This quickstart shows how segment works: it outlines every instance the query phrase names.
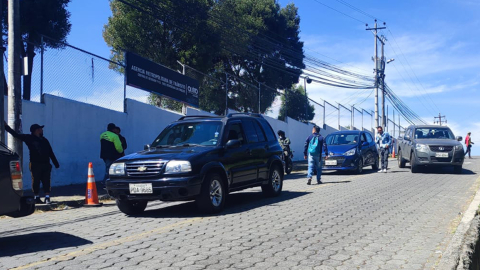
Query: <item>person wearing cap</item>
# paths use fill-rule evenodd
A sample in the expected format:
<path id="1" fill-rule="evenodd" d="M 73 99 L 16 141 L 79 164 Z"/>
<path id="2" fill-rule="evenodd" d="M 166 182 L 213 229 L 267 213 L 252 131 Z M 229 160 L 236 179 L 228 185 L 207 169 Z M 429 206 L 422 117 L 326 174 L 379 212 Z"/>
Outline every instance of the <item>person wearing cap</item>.
<path id="1" fill-rule="evenodd" d="M 35 198 L 35 203 L 39 204 L 43 203 L 39 197 L 40 183 L 42 184 L 45 195 L 45 203 L 50 205 L 51 201 L 50 199 L 51 185 L 51 172 L 52 166 L 50 163 L 50 159 L 58 170 L 60 166 L 49 142 L 44 136 L 43 131 L 44 126 L 37 124 L 31 125 L 30 130 L 31 134 L 20 134 L 15 131 L 5 123 L 5 130 L 11 134 L 12 136 L 25 142 L 29 150 L 30 156 L 30 169 L 32 177 L 32 187 Z"/>
<path id="2" fill-rule="evenodd" d="M 466 137 L 465 139 L 466 151 L 464 156 L 466 157 L 468 153 L 468 155 L 471 160 L 471 147 L 472 147 L 474 143 L 472 141 L 471 136 L 471 132 L 468 132 Z"/>
<path id="3" fill-rule="evenodd" d="M 117 128 L 114 123 L 109 123 L 107 127 L 107 131 L 103 132 L 100 136 L 101 147 L 100 158 L 104 160 L 105 164 L 105 175 L 103 180 L 103 184 L 105 185 L 105 181 L 109 178 L 109 169 L 112 164 L 116 160 L 121 157 L 124 150 L 122 146 L 122 143 L 119 137 L 115 132 Z"/>

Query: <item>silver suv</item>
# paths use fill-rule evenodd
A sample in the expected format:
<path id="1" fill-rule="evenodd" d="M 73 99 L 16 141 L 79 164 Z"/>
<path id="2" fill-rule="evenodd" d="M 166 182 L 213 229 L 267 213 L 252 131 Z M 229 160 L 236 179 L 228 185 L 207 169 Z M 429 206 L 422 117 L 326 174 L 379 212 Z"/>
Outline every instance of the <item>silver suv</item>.
<path id="1" fill-rule="evenodd" d="M 462 168 L 464 160 L 464 150 L 461 142 L 463 137 L 455 137 L 452 131 L 448 127 L 442 126 L 425 125 L 417 126 L 412 125 L 406 129 L 404 137 L 399 139 L 397 144 L 398 164 L 400 168 L 404 168 L 407 161 L 411 164 L 411 173 L 417 173 L 419 166 L 454 166 L 454 172 L 458 174 L 462 173 Z"/>

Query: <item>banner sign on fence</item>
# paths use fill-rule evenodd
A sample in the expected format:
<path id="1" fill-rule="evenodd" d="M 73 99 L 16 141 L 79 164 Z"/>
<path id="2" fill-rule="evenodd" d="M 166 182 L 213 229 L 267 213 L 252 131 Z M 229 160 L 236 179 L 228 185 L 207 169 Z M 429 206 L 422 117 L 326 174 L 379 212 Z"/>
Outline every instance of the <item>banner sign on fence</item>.
<path id="1" fill-rule="evenodd" d="M 126 52 L 126 81 L 127 85 L 158 94 L 169 97 L 178 101 L 189 104 L 194 107 L 199 107 L 199 85 L 198 81 L 141 57 L 129 52 Z"/>

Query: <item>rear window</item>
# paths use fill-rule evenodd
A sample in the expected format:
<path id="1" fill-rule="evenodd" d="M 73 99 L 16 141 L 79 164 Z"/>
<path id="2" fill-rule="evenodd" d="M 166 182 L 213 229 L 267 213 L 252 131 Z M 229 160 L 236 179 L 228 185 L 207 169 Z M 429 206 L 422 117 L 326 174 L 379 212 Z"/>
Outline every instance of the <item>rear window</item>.
<path id="1" fill-rule="evenodd" d="M 6 145 L 0 144 L 0 153 L 3 154 L 9 154 L 9 155 L 13 153 L 5 146 Z"/>
<path id="2" fill-rule="evenodd" d="M 268 140 L 269 141 L 276 141 L 276 137 L 273 131 L 273 130 L 268 122 L 264 119 L 258 119 L 263 129 Z"/>

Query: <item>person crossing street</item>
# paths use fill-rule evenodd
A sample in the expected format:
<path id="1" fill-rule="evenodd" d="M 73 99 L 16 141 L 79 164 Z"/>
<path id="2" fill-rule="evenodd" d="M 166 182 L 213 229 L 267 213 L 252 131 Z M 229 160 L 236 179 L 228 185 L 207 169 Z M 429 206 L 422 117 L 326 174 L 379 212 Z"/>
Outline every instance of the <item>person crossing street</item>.
<path id="1" fill-rule="evenodd" d="M 320 127 L 314 126 L 312 130 L 312 134 L 308 137 L 305 143 L 304 150 L 304 159 L 308 161 L 308 168 L 307 179 L 308 177 L 307 185 L 310 185 L 311 183 L 314 170 L 316 171 L 317 184 L 322 184 L 321 178 L 322 170 L 321 158 L 323 149 L 325 152 L 325 159 L 328 159 L 328 150 L 323 137 L 320 134 Z"/>
<path id="2" fill-rule="evenodd" d="M 379 148 L 380 152 L 381 168 L 378 172 L 380 172 L 387 173 L 388 165 L 389 150 L 392 143 L 392 141 L 391 137 L 388 132 L 383 132 L 383 127 L 379 126 L 377 128 L 376 142 Z"/>

